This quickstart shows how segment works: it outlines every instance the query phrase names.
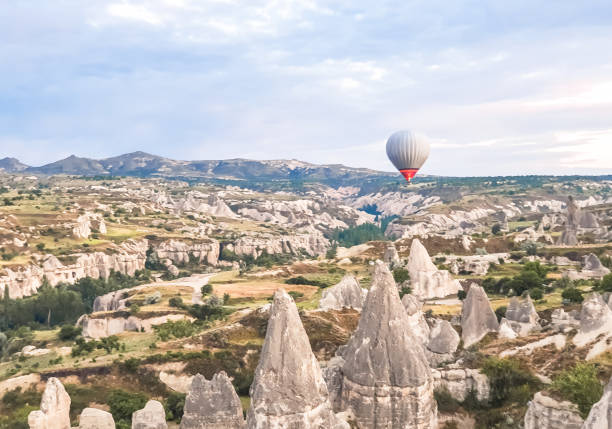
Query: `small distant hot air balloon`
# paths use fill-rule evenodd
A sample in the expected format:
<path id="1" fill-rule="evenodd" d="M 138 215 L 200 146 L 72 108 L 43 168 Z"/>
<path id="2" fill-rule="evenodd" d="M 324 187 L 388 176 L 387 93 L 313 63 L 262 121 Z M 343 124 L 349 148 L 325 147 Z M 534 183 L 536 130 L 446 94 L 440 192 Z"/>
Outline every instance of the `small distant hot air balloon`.
<path id="1" fill-rule="evenodd" d="M 386 146 L 386 150 L 388 157 L 395 167 L 397 168 L 407 181 L 410 181 L 417 173 L 429 156 L 430 150 L 430 143 L 422 136 L 416 135 L 413 132 L 406 130 L 396 132 L 389 137 Z"/>

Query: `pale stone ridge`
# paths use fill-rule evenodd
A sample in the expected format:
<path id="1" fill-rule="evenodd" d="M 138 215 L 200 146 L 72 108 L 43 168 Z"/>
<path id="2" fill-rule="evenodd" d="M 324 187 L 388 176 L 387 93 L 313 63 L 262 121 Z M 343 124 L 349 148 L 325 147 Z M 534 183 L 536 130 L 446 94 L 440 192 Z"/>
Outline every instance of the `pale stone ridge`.
<path id="1" fill-rule="evenodd" d="M 435 428 L 437 424 L 437 407 L 433 398 L 433 377 L 425 355 L 424 348 L 410 330 L 408 316 L 399 298 L 398 291 L 390 271 L 382 261 L 376 261 L 372 283 L 356 331 L 343 352 L 345 362 L 342 368 L 343 376 L 341 398 L 341 409 L 351 411 L 359 428 L 391 429 L 408 427 L 422 429 Z"/>

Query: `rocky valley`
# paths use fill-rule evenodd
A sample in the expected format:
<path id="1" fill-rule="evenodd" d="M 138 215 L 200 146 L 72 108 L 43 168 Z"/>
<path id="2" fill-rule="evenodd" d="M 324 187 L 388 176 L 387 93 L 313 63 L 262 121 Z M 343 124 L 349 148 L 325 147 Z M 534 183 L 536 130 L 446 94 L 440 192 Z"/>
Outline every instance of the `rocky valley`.
<path id="1" fill-rule="evenodd" d="M 612 177 L 547 177 L 543 176 L 469 178 L 421 177 L 406 185 L 389 173 L 288 161 L 178 161 L 137 153 L 99 161 L 73 157 L 35 169 L 12 159 L 0 162 L 0 428 L 168 428 L 197 429 L 242 428 L 597 429 L 611 428 L 612 318 Z"/>

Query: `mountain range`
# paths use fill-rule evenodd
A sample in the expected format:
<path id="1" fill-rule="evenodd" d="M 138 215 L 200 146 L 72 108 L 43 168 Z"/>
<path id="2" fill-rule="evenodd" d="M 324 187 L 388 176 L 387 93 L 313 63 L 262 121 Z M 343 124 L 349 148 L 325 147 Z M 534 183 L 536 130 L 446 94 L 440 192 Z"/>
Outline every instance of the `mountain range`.
<path id="1" fill-rule="evenodd" d="M 354 168 L 341 165 L 320 165 L 294 160 L 254 160 L 244 159 L 185 161 L 174 160 L 142 152 L 134 152 L 118 156 L 99 160 L 79 157 L 72 155 L 64 159 L 38 167 L 29 166 L 14 158 L 0 159 L 0 170 L 9 173 L 24 173 L 44 175 L 55 175 L 59 174 L 85 176 L 125 176 L 179 178 L 186 179 L 241 180 L 257 180 L 264 181 L 277 180 L 333 182 L 349 182 L 373 179 L 400 180 L 395 173 L 384 172 L 363 168 Z"/>

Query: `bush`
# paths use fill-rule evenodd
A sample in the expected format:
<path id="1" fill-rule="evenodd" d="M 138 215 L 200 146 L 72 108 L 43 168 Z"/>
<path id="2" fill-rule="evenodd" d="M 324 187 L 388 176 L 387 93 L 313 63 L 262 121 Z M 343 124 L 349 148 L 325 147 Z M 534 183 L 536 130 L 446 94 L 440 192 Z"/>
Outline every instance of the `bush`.
<path id="1" fill-rule="evenodd" d="M 487 358 L 481 371 L 489 377 L 491 391 L 490 398 L 492 405 L 496 406 L 500 406 L 507 402 L 515 402 L 517 395 L 517 390 L 525 391 L 526 388 L 531 393 L 539 386 L 539 382 L 529 371 L 521 365 L 520 361 L 512 359 Z"/>
<path id="2" fill-rule="evenodd" d="M 170 394 L 165 402 L 165 406 L 167 414 L 167 419 L 173 421 L 180 421 L 183 415 L 184 408 L 186 395 L 182 393 L 172 392 Z"/>
<path id="3" fill-rule="evenodd" d="M 401 284 L 409 280 L 410 276 L 408 270 L 404 269 L 405 268 L 398 267 L 393 270 L 393 275 L 394 279 L 397 284 Z"/>
<path id="4" fill-rule="evenodd" d="M 171 338 L 182 338 L 191 336 L 196 333 L 199 329 L 198 325 L 194 324 L 187 320 L 178 320 L 176 321 L 170 321 L 153 327 L 160 340 L 165 341 Z"/>
<path id="5" fill-rule="evenodd" d="M 209 284 L 206 284 L 201 287 L 201 292 L 203 296 L 205 296 L 211 294 L 213 291 L 213 286 Z"/>
<path id="6" fill-rule="evenodd" d="M 597 377 L 597 371 L 594 365 L 583 363 L 578 363 L 574 368 L 566 370 L 561 373 L 553 380 L 552 389 L 562 395 L 565 399 L 575 403 L 578 407 L 583 418 L 586 418 L 593 404 L 599 400 L 603 393 L 603 388 Z"/>
<path id="7" fill-rule="evenodd" d="M 327 283 L 320 280 L 313 279 L 309 279 L 303 276 L 297 276 L 285 280 L 286 285 L 287 284 L 300 285 L 307 285 L 316 286 L 321 288 L 325 288 L 331 285 Z"/>
<path id="8" fill-rule="evenodd" d="M 182 309 L 186 307 L 181 297 L 173 297 L 169 299 L 169 306 Z"/>
<path id="9" fill-rule="evenodd" d="M 612 274 L 607 274 L 607 275 L 603 277 L 600 284 L 600 288 L 604 291 L 608 292 L 612 292 Z"/>
<path id="10" fill-rule="evenodd" d="M 73 340 L 80 335 L 81 335 L 82 329 L 74 326 L 72 325 L 66 325 L 62 326 L 58 334 L 59 339 L 66 341 L 67 340 Z"/>
<path id="11" fill-rule="evenodd" d="M 506 311 L 507 311 L 507 307 L 505 306 L 499 306 L 495 311 L 498 321 L 501 321 L 502 318 L 505 317 Z"/>
<path id="12" fill-rule="evenodd" d="M 541 288 L 533 288 L 535 289 L 531 289 L 529 292 L 530 297 L 534 300 L 541 300 L 543 297 L 543 292 Z"/>
<path id="13" fill-rule="evenodd" d="M 124 390 L 118 389 L 112 391 L 109 395 L 107 401 L 114 419 L 117 423 L 117 427 L 119 427 L 119 422 L 121 422 L 129 425 L 133 413 L 138 410 L 144 408 L 148 399 L 144 394 L 128 392 Z"/>
<path id="14" fill-rule="evenodd" d="M 571 302 L 576 303 L 581 303 L 584 299 L 582 292 L 578 289 L 574 287 L 564 289 L 562 293 L 562 298 Z"/>
<path id="15" fill-rule="evenodd" d="M 443 413 L 453 413 L 457 411 L 460 406 L 459 402 L 454 398 L 446 388 L 441 389 L 434 390 L 434 397 L 436 401 L 438 406 L 438 410 Z"/>
<path id="16" fill-rule="evenodd" d="M 464 300 L 466 298 L 467 294 L 463 289 L 460 289 L 457 294 L 458 299 L 460 300 Z"/>
<path id="17" fill-rule="evenodd" d="M 289 291 L 288 294 L 295 300 L 296 300 L 303 297 L 304 295 L 303 293 L 295 291 Z"/>

